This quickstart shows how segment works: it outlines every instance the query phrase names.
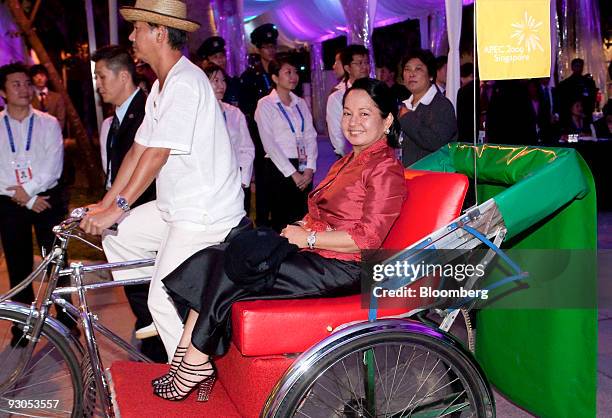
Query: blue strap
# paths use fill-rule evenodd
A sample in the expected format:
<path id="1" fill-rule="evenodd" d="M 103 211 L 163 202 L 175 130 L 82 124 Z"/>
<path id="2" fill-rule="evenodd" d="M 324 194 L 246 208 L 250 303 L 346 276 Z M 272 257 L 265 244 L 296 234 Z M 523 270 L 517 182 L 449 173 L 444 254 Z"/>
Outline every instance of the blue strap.
<path id="1" fill-rule="evenodd" d="M 266 91 L 269 92 L 271 88 L 271 82 L 270 82 L 268 74 L 264 72 L 262 75 L 263 75 L 263 79 L 266 86 Z"/>
<path id="2" fill-rule="evenodd" d="M 12 130 L 10 126 L 8 115 L 4 114 L 4 120 L 8 136 L 8 138 L 12 153 L 16 153 L 16 148 L 13 135 Z M 30 149 L 32 140 L 33 126 L 34 114 L 32 114 L 29 121 L 28 131 L 25 150 L 27 153 Z"/>
<path id="3" fill-rule="evenodd" d="M 277 102 L 277 105 L 287 121 L 292 132 L 295 136 L 296 131 L 289 116 L 283 106 L 280 102 Z M 301 120 L 301 132 L 303 135 L 305 127 L 305 123 L 303 115 L 298 105 L 296 105 L 296 107 L 300 116 Z"/>
<path id="4" fill-rule="evenodd" d="M 459 226 L 459 227 L 463 229 L 472 235 L 477 238 L 491 249 L 498 255 L 518 274 L 522 274 L 522 269 L 512 260 L 498 247 L 485 236 L 475 229 L 464 224 Z"/>
<path id="5" fill-rule="evenodd" d="M 486 245 L 498 255 L 515 271 L 515 275 L 505 278 L 491 285 L 486 289 L 491 290 L 500 287 L 508 283 L 525 279 L 528 277 L 528 273 L 523 271 L 518 264 L 517 264 L 502 250 L 485 236 L 477 230 L 471 227 L 461 223 L 462 224 L 455 225 L 459 228 L 463 229 L 475 237 Z M 374 321 L 377 316 L 378 302 L 372 293 L 370 301 L 370 307 L 368 317 L 368 321 Z M 460 306 L 468 302 L 474 298 L 460 301 L 456 306 Z"/>

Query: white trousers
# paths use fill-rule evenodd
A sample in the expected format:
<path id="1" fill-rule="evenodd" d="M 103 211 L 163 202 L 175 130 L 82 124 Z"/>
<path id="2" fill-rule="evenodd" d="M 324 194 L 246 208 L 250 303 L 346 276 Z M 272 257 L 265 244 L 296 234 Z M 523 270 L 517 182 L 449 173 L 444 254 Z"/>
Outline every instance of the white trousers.
<path id="1" fill-rule="evenodd" d="M 204 229 L 204 225 L 194 225 L 182 223 L 178 225 L 164 222 L 154 200 L 133 209 L 129 213 L 119 224 L 116 233 L 109 233 L 104 236 L 102 244 L 109 262 L 117 262 L 151 258 L 155 258 L 155 266 L 137 269 L 119 270 L 112 273 L 115 280 L 121 280 L 148 277 L 152 277 L 148 298 L 148 306 L 159 334 L 170 359 L 171 359 L 178 345 L 183 329 L 183 324 L 177 311 L 162 282 L 163 279 L 184 261 L 199 250 L 222 242 L 229 232 L 228 228 L 212 228 Z"/>

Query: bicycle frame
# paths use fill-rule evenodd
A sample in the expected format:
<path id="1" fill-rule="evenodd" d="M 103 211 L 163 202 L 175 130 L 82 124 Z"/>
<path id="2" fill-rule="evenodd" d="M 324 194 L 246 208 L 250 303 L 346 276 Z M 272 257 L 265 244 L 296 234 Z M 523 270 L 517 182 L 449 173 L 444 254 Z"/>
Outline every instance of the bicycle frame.
<path id="1" fill-rule="evenodd" d="M 24 373 L 42 332 L 43 325 L 47 323 L 56 329 L 76 347 L 78 354 L 84 355 L 83 368 L 90 367 L 96 391 L 100 396 L 101 406 L 106 416 L 115 417 L 110 398 L 110 392 L 96 338 L 97 331 L 114 345 L 139 361 L 150 362 L 150 360 L 129 343 L 100 323 L 97 316 L 90 309 L 85 295 L 89 291 L 149 283 L 151 278 L 146 278 L 90 284 L 84 284 L 83 276 L 88 273 L 144 267 L 154 265 L 154 259 L 146 259 L 114 263 L 107 263 L 85 266 L 81 263 L 71 263 L 70 268 L 64 268 L 69 238 L 74 237 L 93 245 L 84 239 L 71 233 L 79 219 L 71 218 L 55 227 L 56 241 L 52 250 L 43 259 L 40 265 L 22 282 L 0 297 L 0 305 L 8 309 L 28 313 L 28 321 L 24 329 L 24 336 L 28 341 L 20 355 L 15 369 L 5 381 L 0 383 L 0 396 L 10 389 Z M 72 338 L 67 328 L 48 314 L 51 304 L 56 304 L 63 309 L 76 321 L 82 325 L 86 342 L 85 349 L 77 339 Z M 29 308 L 19 303 L 7 301 L 28 286 L 40 275 L 44 275 L 40 286 L 47 284 L 42 298 L 36 298 Z M 59 277 L 71 277 L 71 286 L 57 287 Z M 78 307 L 67 301 L 63 296 L 76 294 L 78 298 Z M 87 387 L 91 383 L 84 380 L 83 384 Z M 52 265 L 53 267 L 49 274 L 48 268 Z M 83 399 L 86 408 L 87 399 Z"/>

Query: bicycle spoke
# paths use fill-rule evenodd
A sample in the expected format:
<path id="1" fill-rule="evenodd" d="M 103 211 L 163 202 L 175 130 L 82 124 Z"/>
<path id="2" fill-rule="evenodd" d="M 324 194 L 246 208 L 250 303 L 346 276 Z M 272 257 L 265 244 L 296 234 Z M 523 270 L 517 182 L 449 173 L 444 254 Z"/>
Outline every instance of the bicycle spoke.
<path id="1" fill-rule="evenodd" d="M 410 334 L 399 330 L 383 335 L 374 333 L 346 344 L 334 355 L 333 349 L 321 363 L 312 365 L 310 372 L 301 383 L 309 389 L 305 391 L 293 387 L 293 391 L 281 401 L 280 415 L 275 416 L 350 417 L 418 418 L 451 417 L 467 418 L 494 415 L 490 393 L 483 378 L 470 365 L 470 360 L 453 347 L 428 336 Z"/>
<path id="2" fill-rule="evenodd" d="M 363 411 L 359 411 L 353 407 L 349 404 L 348 403 L 344 403 L 344 400 L 339 397 L 330 390 L 323 385 L 319 383 L 316 384 L 326 391 L 335 398 L 345 404 L 342 406 L 347 406 L 354 411 L 358 413 L 365 412 Z M 371 416 L 370 414 L 367 415 Z"/>
<path id="3" fill-rule="evenodd" d="M 389 410 L 391 400 L 391 396 L 394 394 L 393 389 L 395 381 L 397 374 L 397 370 L 399 366 L 399 363 L 403 346 L 400 346 L 399 348 L 397 357 L 393 371 L 393 378 L 391 383 L 390 394 L 389 398 L 387 401 L 385 409 L 385 414 L 386 416 Z"/>
<path id="4" fill-rule="evenodd" d="M 2 367 L 0 381 L 6 382 L 24 360 L 23 370 L 16 380 L 12 385 L 7 387 L 0 400 L 0 416 L 39 417 L 64 417 L 76 414 L 80 407 L 80 387 L 74 386 L 80 383 L 80 377 L 75 373 L 78 369 L 78 359 L 71 356 L 72 351 L 62 334 L 58 333 L 45 324 L 41 330 L 40 339 L 36 342 L 34 347 L 30 348 L 33 342 L 27 341 L 30 347 L 24 349 L 18 345 L 12 347 L 8 342 L 17 343 L 24 342 L 23 328 L 29 321 L 28 315 L 13 311 L 0 308 L 0 323 L 2 340 L 0 342 L 0 363 Z M 55 405 L 52 407 L 39 401 L 52 399 Z M 32 349 L 30 356 L 22 358 L 28 348 Z M 13 342 L 13 333 L 19 328 L 19 333 Z M 36 403 L 28 404 L 29 400 Z M 13 403 L 18 400 L 21 404 Z"/>

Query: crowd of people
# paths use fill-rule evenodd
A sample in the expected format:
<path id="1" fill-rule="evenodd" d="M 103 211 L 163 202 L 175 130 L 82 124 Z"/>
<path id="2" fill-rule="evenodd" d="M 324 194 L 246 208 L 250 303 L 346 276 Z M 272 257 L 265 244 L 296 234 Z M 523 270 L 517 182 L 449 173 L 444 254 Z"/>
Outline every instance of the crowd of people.
<path id="1" fill-rule="evenodd" d="M 100 128 L 100 153 L 105 179 L 105 195 L 90 210 L 80 225 L 85 232 L 102 236 L 105 253 L 110 262 L 156 258 L 154 267 L 112 272 L 115 280 L 152 276 L 151 285 L 125 287 L 128 300 L 136 319 L 136 333 L 142 341 L 141 351 L 155 361 L 172 363 L 169 373 L 152 382 L 157 396 L 178 401 L 198 387 L 200 401 L 208 399 L 216 373 L 211 357 L 226 352 L 230 335 L 227 323 L 232 302 L 247 297 L 270 298 L 354 293 L 358 286 L 360 251 L 379 247 L 398 216 L 405 196 L 404 168 L 455 140 L 473 140 L 474 131 L 474 67 L 470 62 L 461 67 L 462 86 L 457 97 L 457 114 L 446 96 L 446 57 L 436 57 L 428 50 L 415 50 L 401 59 L 398 66 L 384 62 L 378 69 L 379 80 L 370 78 L 369 52 L 363 45 L 349 45 L 336 54 L 333 69 L 339 81 L 327 98 L 326 117 L 329 138 L 337 159 L 322 182 L 313 185 L 318 155 L 317 136 L 308 102 L 294 93 L 299 81 L 298 66 L 290 55 L 276 54 L 278 32 L 272 24 L 260 25 L 250 36 L 262 59 L 240 76 L 227 75 L 225 41 L 217 36 L 206 39 L 198 50 L 197 65 L 182 54 L 188 35 L 199 27 L 185 12 L 138 0 L 135 7 L 121 7 L 121 15 L 135 26 L 129 38 L 134 51 L 111 44 L 94 53 L 96 86 L 102 100 L 114 109 Z M 51 228 L 66 215 L 67 203 L 61 182 L 65 109 L 61 96 L 48 89 L 46 67 L 11 64 L 0 68 L 0 93 L 7 106 L 0 114 L 0 232 L 12 287 L 24 279 L 32 269 L 32 226 L 41 247 L 49 249 L 52 239 Z M 597 108 L 595 85 L 583 73 L 583 61 L 573 60 L 573 75 L 551 91 L 547 80 L 483 83 L 478 109 L 479 121 L 490 140 L 505 143 L 549 143 L 562 134 L 590 132 L 609 139 L 612 125 L 612 104 L 604 106 L 604 117 L 596 121 L 591 118 Z M 153 76 L 152 84 L 141 84 L 135 60 L 145 64 Z M 244 260 L 259 256 L 266 262 L 264 270 L 250 271 Z M 255 186 L 255 230 L 249 219 L 252 182 Z M 34 296 L 31 288 L 21 293 L 18 300 L 29 305 Z M 520 124 L 528 125 L 524 135 L 512 136 Z M 58 312 L 69 328 L 75 327 Z M 118 222 L 117 231 L 107 230 Z"/>
<path id="2" fill-rule="evenodd" d="M 569 135 L 607 139 L 612 139 L 612 105 L 600 103 L 602 95 L 590 74 L 584 74 L 584 61 L 578 57 L 571 61 L 571 75 L 553 86 L 549 77 L 545 78 L 526 80 L 509 80 L 482 83 L 480 91 L 480 129 L 486 132 L 486 140 L 494 143 L 535 145 L 552 145 L 567 140 Z M 607 85 L 607 96 L 612 98 L 612 83 Z"/>

